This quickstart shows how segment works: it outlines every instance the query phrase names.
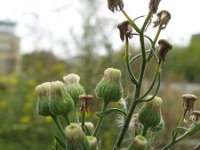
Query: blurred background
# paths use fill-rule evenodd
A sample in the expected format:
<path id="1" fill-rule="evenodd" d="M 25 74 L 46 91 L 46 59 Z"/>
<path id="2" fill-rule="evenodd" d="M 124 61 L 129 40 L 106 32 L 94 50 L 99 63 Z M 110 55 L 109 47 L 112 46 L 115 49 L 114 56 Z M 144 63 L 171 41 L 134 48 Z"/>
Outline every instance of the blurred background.
<path id="1" fill-rule="evenodd" d="M 130 102 L 133 92 L 133 87 L 129 81 L 123 60 L 124 56 L 124 48 L 118 34 L 117 24 L 125 20 L 124 16 L 119 12 L 114 14 L 107 9 L 107 4 L 106 0 L 79 0 L 75 1 L 69 0 L 45 0 L 41 1 L 37 0 L 8 0 L 6 1 L 0 0 L 1 4 L 0 9 L 0 120 L 0 149 L 9 150 L 35 150 L 52 149 L 53 136 L 58 133 L 51 119 L 38 116 L 36 112 L 36 102 L 35 87 L 43 82 L 55 80 L 62 80 L 62 77 L 69 73 L 75 73 L 81 75 L 81 83 L 85 88 L 88 94 L 94 95 L 94 89 L 98 81 L 102 78 L 104 70 L 109 67 L 118 68 L 123 72 L 122 83 L 124 90 L 124 98 L 129 94 L 128 103 Z M 170 131 L 176 126 L 183 111 L 182 102 L 182 94 L 187 93 L 196 94 L 199 99 L 200 97 L 200 22 L 198 19 L 200 2 L 196 1 L 167 0 L 161 2 L 159 10 L 166 9 L 170 11 L 173 16 L 166 29 L 161 32 L 160 38 L 164 38 L 168 40 L 172 43 L 174 48 L 167 56 L 165 64 L 163 65 L 162 82 L 158 95 L 163 98 L 162 112 L 166 123 L 165 129 L 155 142 L 155 146 L 159 147 L 167 142 L 170 137 Z M 110 124 L 111 119 L 115 122 L 116 114 L 105 118 L 104 132 L 100 134 L 103 146 L 105 150 L 110 150 L 119 130 L 116 124 Z M 132 1 L 124 0 L 125 9 L 132 18 L 147 14 L 149 0 Z M 196 144 L 200 142 L 200 133 L 197 134 L 177 145 L 174 149 L 189 150 Z M 95 112 L 100 112 L 101 102 L 95 98 L 92 104 L 91 112 L 86 119 L 96 124 L 97 118 Z M 146 70 L 144 85 L 144 89 L 148 87 L 155 67 L 152 65 Z M 131 43 L 131 57 L 139 52 L 138 37 L 133 37 Z M 147 34 L 153 38 L 157 30 L 150 25 Z M 200 109 L 200 101 L 195 102 L 195 110 Z M 139 61 L 132 68 L 137 71 L 139 67 Z M 143 22 L 142 17 L 137 23 Z"/>

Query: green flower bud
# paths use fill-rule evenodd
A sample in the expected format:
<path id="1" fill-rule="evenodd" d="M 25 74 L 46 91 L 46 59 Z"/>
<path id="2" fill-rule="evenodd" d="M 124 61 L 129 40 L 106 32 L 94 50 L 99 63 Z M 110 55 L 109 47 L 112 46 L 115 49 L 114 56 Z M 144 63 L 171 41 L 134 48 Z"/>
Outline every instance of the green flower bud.
<path id="1" fill-rule="evenodd" d="M 91 133 L 95 132 L 94 131 L 94 124 L 90 122 L 85 122 L 84 124 L 86 129 Z M 81 122 L 80 125 L 81 127 Z"/>
<path id="2" fill-rule="evenodd" d="M 87 136 L 87 140 L 89 144 L 89 150 L 96 150 L 97 148 L 97 141 L 96 137 L 91 136 Z"/>
<path id="3" fill-rule="evenodd" d="M 76 107 L 79 102 L 79 96 L 85 94 L 85 91 L 81 84 L 79 83 L 80 79 L 80 77 L 76 74 L 68 74 L 68 75 L 63 77 L 64 82 L 65 80 L 66 88 L 67 92 L 69 93 L 73 100 L 75 104 Z"/>
<path id="4" fill-rule="evenodd" d="M 59 81 L 55 81 L 51 82 L 46 82 L 36 87 L 36 90 L 38 97 L 37 107 L 39 115 L 45 116 L 60 115 L 64 115 L 73 110 L 74 106 L 74 103 L 71 97 L 68 93 L 66 93 L 64 88 L 65 88 L 63 83 Z"/>
<path id="5" fill-rule="evenodd" d="M 160 123 L 161 119 L 161 106 L 162 100 L 161 98 L 156 96 L 154 99 L 149 102 L 145 103 L 139 112 L 139 118 L 138 118 L 140 122 L 145 126 L 143 127 L 155 127 Z M 151 97 L 150 95 L 149 97 Z M 148 97 L 147 99 L 149 99 Z"/>
<path id="6" fill-rule="evenodd" d="M 74 103 L 70 95 L 66 92 L 65 93 L 65 88 L 64 83 L 63 83 L 60 81 L 54 81 L 52 82 L 51 83 L 50 89 L 51 99 L 51 109 L 52 113 L 54 113 L 56 115 L 64 115 L 70 112 L 74 109 Z"/>
<path id="7" fill-rule="evenodd" d="M 147 144 L 147 139 L 144 137 L 140 135 L 137 135 L 133 141 L 130 145 L 128 150 L 144 150 Z"/>
<path id="8" fill-rule="evenodd" d="M 109 102 L 113 102 L 117 101 L 121 99 L 123 94 L 123 90 L 120 81 L 121 75 L 121 71 L 113 68 L 109 68 L 104 71 L 104 76 L 102 80 L 97 84 L 95 92 L 96 92 L 97 97 L 103 100 L 108 103 Z"/>
<path id="9" fill-rule="evenodd" d="M 65 128 L 66 137 L 68 149 L 71 150 L 88 150 L 89 148 L 89 146 L 85 133 L 84 133 L 79 125 L 74 123 L 71 123 L 70 125 Z"/>
<path id="10" fill-rule="evenodd" d="M 37 110 L 39 114 L 40 115 L 44 116 L 48 116 L 52 115 L 52 114 L 50 106 L 50 98 L 51 100 L 50 93 L 50 87 L 51 83 L 50 82 L 46 82 L 42 84 L 37 86 L 35 89 L 38 97 L 37 106 Z"/>

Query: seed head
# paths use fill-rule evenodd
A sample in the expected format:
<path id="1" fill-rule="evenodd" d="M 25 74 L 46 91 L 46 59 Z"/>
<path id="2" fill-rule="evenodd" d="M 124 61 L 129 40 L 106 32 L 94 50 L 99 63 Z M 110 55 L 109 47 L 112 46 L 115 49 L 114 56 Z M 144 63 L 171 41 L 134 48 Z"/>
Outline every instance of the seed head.
<path id="1" fill-rule="evenodd" d="M 163 39 L 160 39 L 158 43 L 159 44 L 158 51 L 158 56 L 160 61 L 164 61 L 167 53 L 168 53 L 168 51 L 172 49 L 172 45 L 167 41 Z"/>
<path id="2" fill-rule="evenodd" d="M 122 23 L 118 24 L 117 28 L 119 29 L 120 34 L 120 38 L 123 42 L 124 40 L 125 37 L 132 38 L 131 32 L 132 34 L 132 28 L 129 22 L 127 21 L 123 21 Z"/>
<path id="3" fill-rule="evenodd" d="M 195 95 L 189 94 L 185 94 L 182 96 L 183 100 L 183 105 L 184 109 L 189 111 L 193 110 L 194 106 L 194 102 L 198 99 L 197 98 Z"/>
<path id="4" fill-rule="evenodd" d="M 190 120 L 194 122 L 196 122 L 200 121 L 200 111 L 193 111 L 190 117 Z"/>
<path id="5" fill-rule="evenodd" d="M 114 11 L 119 11 L 123 10 L 124 5 L 123 0 L 108 0 L 108 7 L 114 14 Z"/>
<path id="6" fill-rule="evenodd" d="M 91 101 L 93 98 L 93 96 L 91 95 L 80 95 L 79 98 L 81 102 L 80 110 L 82 114 L 83 113 L 90 111 L 89 110 Z"/>
<path id="7" fill-rule="evenodd" d="M 161 0 L 150 0 L 149 7 L 150 10 L 154 13 L 156 13 L 158 9 L 159 4 Z"/>
<path id="8" fill-rule="evenodd" d="M 163 10 L 158 13 L 157 14 L 157 20 L 156 20 L 152 23 L 154 23 L 154 26 L 152 27 L 157 27 L 157 26 L 161 29 L 165 29 L 168 23 L 171 18 L 171 14 L 166 10 Z"/>

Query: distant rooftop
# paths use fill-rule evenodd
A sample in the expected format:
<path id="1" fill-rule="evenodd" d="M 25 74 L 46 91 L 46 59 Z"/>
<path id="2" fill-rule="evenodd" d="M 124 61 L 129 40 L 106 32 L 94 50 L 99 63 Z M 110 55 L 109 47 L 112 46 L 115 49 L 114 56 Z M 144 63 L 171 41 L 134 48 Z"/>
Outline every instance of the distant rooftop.
<path id="1" fill-rule="evenodd" d="M 0 20 L 0 33 L 6 33 L 11 34 L 15 34 L 15 32 L 16 22 L 15 22 L 8 20 Z"/>

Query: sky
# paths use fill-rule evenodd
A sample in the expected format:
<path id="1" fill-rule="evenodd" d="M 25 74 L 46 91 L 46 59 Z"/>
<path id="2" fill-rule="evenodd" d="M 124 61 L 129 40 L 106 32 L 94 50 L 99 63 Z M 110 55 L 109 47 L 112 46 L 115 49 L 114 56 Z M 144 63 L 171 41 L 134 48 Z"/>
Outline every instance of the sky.
<path id="1" fill-rule="evenodd" d="M 77 11 L 80 6 L 77 1 L 73 0 L 0 0 L 1 3 L 0 8 L 0 20 L 11 20 L 17 22 L 16 34 L 21 38 L 20 48 L 22 53 L 31 51 L 37 48 L 46 49 L 56 49 L 54 50 L 57 54 L 62 53 L 57 49 L 61 49 L 58 44 L 62 43 L 64 45 L 70 42 L 70 35 L 68 34 L 71 29 L 75 28 L 77 33 L 82 31 L 81 30 L 80 26 L 81 22 L 80 16 Z M 160 38 L 164 38 L 169 39 L 173 42 L 181 46 L 188 45 L 191 35 L 196 33 L 200 33 L 200 0 L 161 0 L 159 10 L 167 10 L 171 13 L 172 17 L 167 27 L 161 34 Z M 125 7 L 124 9 L 130 16 L 134 18 L 139 16 L 144 15 L 148 12 L 148 6 L 149 0 L 124 0 Z M 102 14 L 117 21 L 121 22 L 125 19 L 123 15 L 118 12 L 114 14 L 107 9 L 107 4 L 106 0 L 102 0 Z"/>

